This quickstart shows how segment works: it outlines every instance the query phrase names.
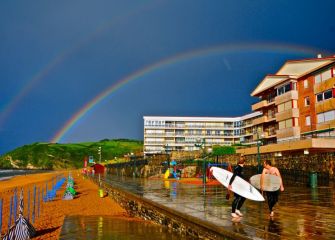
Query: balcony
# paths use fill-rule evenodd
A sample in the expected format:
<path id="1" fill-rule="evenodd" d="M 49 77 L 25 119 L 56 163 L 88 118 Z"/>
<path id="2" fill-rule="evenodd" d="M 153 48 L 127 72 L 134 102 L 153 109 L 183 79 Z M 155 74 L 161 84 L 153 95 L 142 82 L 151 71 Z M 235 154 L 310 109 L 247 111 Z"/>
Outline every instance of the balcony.
<path id="1" fill-rule="evenodd" d="M 267 119 L 266 122 L 276 121 L 274 120 L 276 120 L 276 115 L 274 114 L 269 114 L 271 115 L 267 115 Z"/>
<path id="2" fill-rule="evenodd" d="M 315 104 L 316 108 L 316 113 L 326 112 L 327 111 L 334 110 L 335 108 L 335 98 L 329 98 L 331 99 L 324 100 L 320 102 L 318 102 Z"/>
<path id="3" fill-rule="evenodd" d="M 263 100 L 257 103 L 252 105 L 252 111 L 255 111 L 260 109 L 266 106 L 267 104 L 267 100 Z"/>
<path id="4" fill-rule="evenodd" d="M 266 100 L 263 100 L 259 102 L 252 105 L 252 111 L 256 111 L 262 109 L 264 107 L 270 106 L 270 105 L 274 104 L 274 100 L 270 101 Z"/>
<path id="5" fill-rule="evenodd" d="M 289 127 L 291 128 L 287 128 L 276 130 L 277 139 L 289 138 L 294 137 L 300 137 L 300 127 Z"/>
<path id="6" fill-rule="evenodd" d="M 252 136 L 252 140 L 258 142 L 256 141 L 265 137 L 265 133 L 263 132 L 259 132 L 257 137 L 257 133 L 254 133 Z"/>
<path id="7" fill-rule="evenodd" d="M 314 85 L 314 94 L 320 93 L 332 88 L 333 88 L 333 87 L 335 83 L 335 77 L 334 77 L 332 78 L 331 78 L 321 82 Z"/>
<path id="8" fill-rule="evenodd" d="M 267 116 L 263 116 L 259 117 L 253 120 L 253 125 L 258 125 L 266 122 L 267 120 Z"/>
<path id="9" fill-rule="evenodd" d="M 300 150 L 302 153 L 304 149 L 315 149 L 319 151 L 321 150 L 325 151 L 332 150 L 334 147 L 335 143 L 335 139 L 333 138 L 311 138 L 307 139 L 297 139 L 289 141 L 284 141 L 279 143 L 260 146 L 260 151 L 262 154 L 267 153 L 271 153 L 287 151 L 296 151 Z M 248 147 L 250 148 L 237 149 L 237 151 L 235 152 L 246 155 L 250 155 L 257 154 L 257 147 Z"/>
<path id="10" fill-rule="evenodd" d="M 269 130 L 265 132 L 266 134 L 265 133 L 265 138 L 271 138 L 276 137 L 276 130 Z"/>
<path id="11" fill-rule="evenodd" d="M 276 120 L 277 122 L 288 119 L 293 118 L 298 118 L 299 116 L 299 109 L 295 108 L 291 108 L 293 109 L 289 109 L 278 113 L 276 113 L 275 117 L 276 115 Z"/>
<path id="12" fill-rule="evenodd" d="M 253 120 L 253 122 L 252 122 L 254 126 L 257 125 L 262 124 L 268 122 L 275 121 L 276 119 L 274 114 L 270 114 L 272 115 L 264 115 Z"/>
<path id="13" fill-rule="evenodd" d="M 329 121 L 325 121 L 327 122 L 320 123 L 316 125 L 316 130 L 325 130 L 330 129 L 335 127 L 335 120 L 331 120 Z"/>
<path id="14" fill-rule="evenodd" d="M 281 95 L 275 97 L 275 104 L 278 105 L 280 104 L 294 99 L 295 100 L 299 99 L 298 98 L 298 91 L 296 90 L 292 90 L 290 91 L 289 91 Z"/>

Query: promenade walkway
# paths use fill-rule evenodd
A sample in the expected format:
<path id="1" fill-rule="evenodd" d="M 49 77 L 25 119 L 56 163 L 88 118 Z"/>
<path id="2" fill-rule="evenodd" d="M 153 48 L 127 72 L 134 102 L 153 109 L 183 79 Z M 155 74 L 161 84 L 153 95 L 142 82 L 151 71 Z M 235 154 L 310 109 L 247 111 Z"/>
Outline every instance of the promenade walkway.
<path id="1" fill-rule="evenodd" d="M 240 211 L 245 215 L 239 219 L 233 219 L 230 215 L 232 198 L 226 201 L 226 189 L 221 185 L 212 185 L 208 186 L 188 184 L 176 181 L 151 180 L 147 179 L 125 178 L 121 179 L 115 176 L 107 175 L 106 181 L 131 192 L 181 213 L 189 215 L 210 223 L 232 233 L 239 239 L 316 239 L 320 240 L 329 239 L 335 239 L 335 190 L 333 186 L 313 188 L 309 188 L 305 186 L 292 183 L 285 183 L 285 191 L 279 196 L 279 202 L 275 208 L 275 216 L 270 218 L 266 202 L 255 202 L 248 199 Z"/>

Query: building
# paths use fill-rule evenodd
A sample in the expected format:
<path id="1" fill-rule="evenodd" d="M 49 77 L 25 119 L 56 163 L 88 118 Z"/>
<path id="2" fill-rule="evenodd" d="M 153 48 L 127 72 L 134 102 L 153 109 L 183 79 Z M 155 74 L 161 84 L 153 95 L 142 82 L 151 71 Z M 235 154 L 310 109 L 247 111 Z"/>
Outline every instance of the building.
<path id="1" fill-rule="evenodd" d="M 253 139 L 253 135 L 255 131 L 252 124 L 254 119 L 262 114 L 259 112 L 255 112 L 250 114 L 239 117 L 184 117 L 144 116 L 144 154 L 151 154 L 164 153 L 172 151 L 191 151 L 198 150 L 202 147 L 206 148 L 215 145 L 230 145 L 242 142 L 249 144 L 254 143 Z"/>
<path id="2" fill-rule="evenodd" d="M 317 58 L 287 61 L 275 74 L 266 75 L 250 95 L 260 100 L 251 106 L 253 113 L 238 117 L 170 117 L 144 116 L 144 154 L 165 153 L 171 151 L 188 151 L 199 150 L 199 147 L 209 147 L 215 145 L 229 145 L 240 143 L 250 146 L 236 151 L 248 155 L 263 153 L 270 153 L 280 157 L 283 151 L 303 153 L 326 151 L 335 152 L 335 56 L 323 58 L 319 55 Z"/>
<path id="3" fill-rule="evenodd" d="M 288 61 L 280 68 L 276 74 L 266 76 L 250 95 L 259 98 L 259 102 L 252 105 L 252 111 L 263 112 L 259 118 L 253 120 L 253 127 L 257 130 L 257 135 L 253 140 L 261 139 L 262 145 L 258 151 L 257 147 L 239 150 L 240 153 L 249 154 L 254 154 L 260 151 L 263 153 L 276 153 L 280 156 L 282 151 L 297 151 L 308 153 L 311 151 L 335 151 L 335 56 L 323 58 L 318 56 L 319 58 Z"/>

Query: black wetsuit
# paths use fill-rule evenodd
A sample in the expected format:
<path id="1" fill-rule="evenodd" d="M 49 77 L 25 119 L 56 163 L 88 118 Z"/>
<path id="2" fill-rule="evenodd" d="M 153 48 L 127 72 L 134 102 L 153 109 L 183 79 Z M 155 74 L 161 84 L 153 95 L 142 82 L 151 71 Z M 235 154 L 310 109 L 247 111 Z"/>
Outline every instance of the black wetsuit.
<path id="1" fill-rule="evenodd" d="M 232 205 L 232 213 L 235 213 L 236 208 L 238 211 L 242 206 L 245 200 L 245 198 L 235 193 L 234 194 L 234 199 Z M 233 175 L 231 179 L 230 180 L 229 184 L 230 186 L 233 182 L 236 176 L 238 176 L 242 178 L 243 180 L 243 167 L 241 165 L 237 165 L 234 169 Z"/>
<path id="2" fill-rule="evenodd" d="M 278 191 L 270 192 L 266 191 L 266 193 L 268 204 L 269 209 L 270 213 L 274 210 L 273 209 L 274 205 L 278 202 L 279 190 Z"/>

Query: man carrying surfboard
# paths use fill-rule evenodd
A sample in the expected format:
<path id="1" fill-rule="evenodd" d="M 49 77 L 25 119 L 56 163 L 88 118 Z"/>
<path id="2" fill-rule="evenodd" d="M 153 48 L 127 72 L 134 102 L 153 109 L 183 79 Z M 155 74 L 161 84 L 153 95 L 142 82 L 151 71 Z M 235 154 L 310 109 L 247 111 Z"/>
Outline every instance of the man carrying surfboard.
<path id="1" fill-rule="evenodd" d="M 263 192 L 264 186 L 264 180 L 265 174 L 269 174 L 277 176 L 280 178 L 280 191 L 284 191 L 284 188 L 282 179 L 279 171 L 278 168 L 271 166 L 271 161 L 269 160 L 265 160 L 263 164 L 264 168 L 263 169 L 261 178 L 260 183 L 261 189 Z M 274 216 L 274 212 L 273 209 L 274 205 L 278 202 L 278 198 L 279 192 L 278 190 L 276 191 L 265 191 L 266 193 L 268 205 L 271 217 Z"/>
<path id="2" fill-rule="evenodd" d="M 246 198 L 243 197 L 236 193 L 234 193 L 234 199 L 232 205 L 232 211 L 231 215 L 233 218 L 241 216 L 243 216 L 243 215 L 240 211 L 240 209 L 242 206 Z M 232 184 L 236 176 L 238 176 L 242 178 L 243 180 L 243 168 L 245 161 L 245 160 L 244 156 L 241 156 L 238 162 L 238 164 L 234 169 L 234 171 L 229 183 L 228 188 L 229 191 L 232 191 Z"/>

